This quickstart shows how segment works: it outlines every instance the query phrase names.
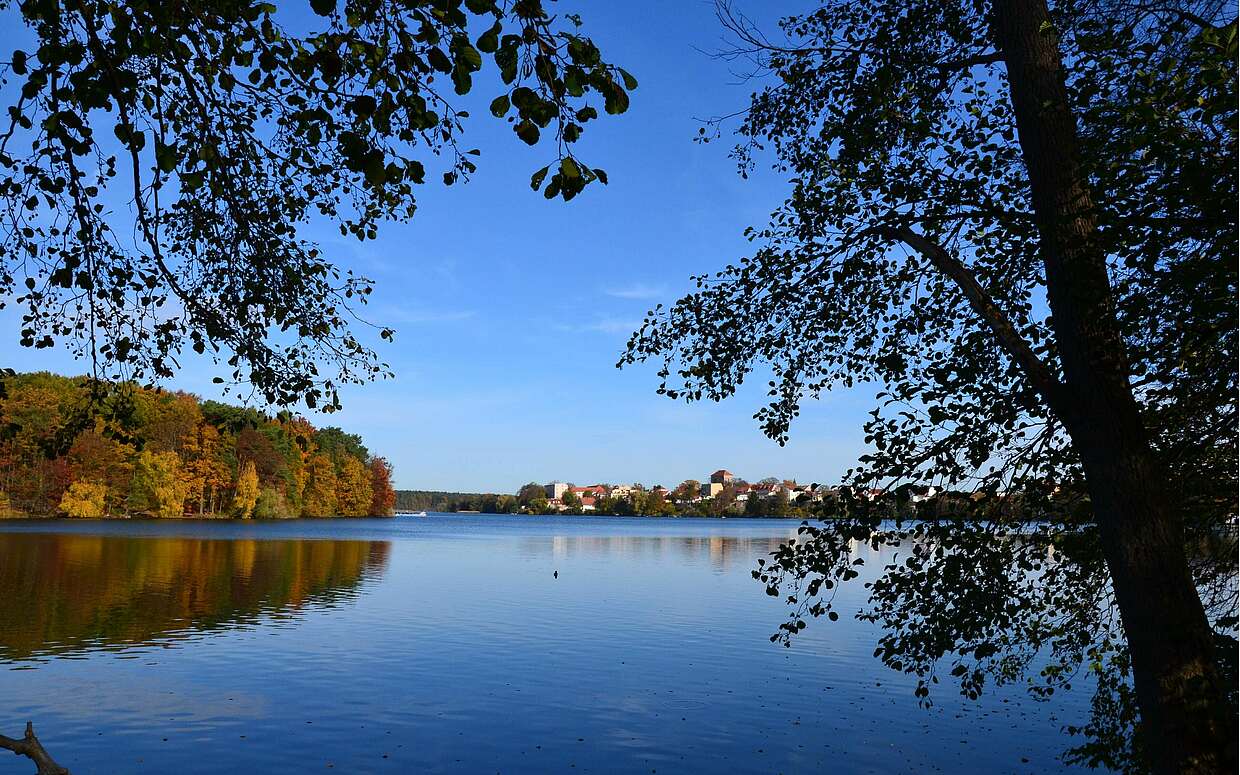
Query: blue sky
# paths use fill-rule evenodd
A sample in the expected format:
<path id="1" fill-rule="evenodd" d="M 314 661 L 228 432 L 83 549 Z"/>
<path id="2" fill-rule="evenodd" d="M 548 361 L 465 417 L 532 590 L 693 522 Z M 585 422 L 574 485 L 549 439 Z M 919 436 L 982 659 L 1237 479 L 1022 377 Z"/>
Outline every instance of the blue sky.
<path id="1" fill-rule="evenodd" d="M 675 483 L 723 467 L 752 480 L 773 474 L 805 481 L 836 481 L 862 451 L 861 422 L 872 405 L 872 392 L 840 392 L 805 407 L 784 449 L 762 436 L 751 416 L 763 399 L 761 381 L 726 403 L 684 405 L 656 395 L 654 367 L 614 368 L 628 335 L 652 305 L 677 299 L 695 273 L 716 270 L 746 253 L 745 226 L 762 223 L 787 191 L 784 181 L 765 173 L 742 181 L 727 155 L 729 143 L 693 144 L 699 119 L 743 108 L 754 84 L 741 82 L 725 62 L 699 52 L 719 48 L 722 34 L 709 1 L 592 3 L 562 1 L 560 12 L 578 11 L 607 57 L 632 72 L 640 82 L 628 113 L 591 123 L 577 150 L 588 163 L 608 169 L 610 186 L 593 186 L 572 202 L 548 201 L 528 188 L 529 174 L 549 160 L 547 149 L 527 148 L 483 108 L 498 91 L 495 76 L 478 78 L 466 144 L 482 149 L 478 174 L 465 186 L 426 185 L 411 223 L 387 225 L 373 242 L 343 241 L 329 224 L 313 224 L 304 231 L 340 263 L 376 280 L 377 287 L 365 317 L 397 329 L 396 343 L 380 345 L 380 353 L 397 374 L 395 379 L 344 391 L 345 410 L 330 417 L 310 415 L 315 424 L 335 424 L 362 435 L 371 449 L 393 462 L 398 488 L 512 492 L 527 481 Z M 65 353 L 20 349 L 12 312 L 6 312 L 0 359 L 23 370 L 82 371 Z M 214 397 L 208 365 L 192 362 L 170 386 Z M 777 3 L 753 3 L 754 17 L 773 24 Z"/>

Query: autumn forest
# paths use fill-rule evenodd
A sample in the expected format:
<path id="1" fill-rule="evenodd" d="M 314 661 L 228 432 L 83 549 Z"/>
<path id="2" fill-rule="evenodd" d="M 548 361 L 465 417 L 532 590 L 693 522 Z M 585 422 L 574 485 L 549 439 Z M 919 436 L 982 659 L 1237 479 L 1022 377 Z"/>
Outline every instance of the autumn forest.
<path id="1" fill-rule="evenodd" d="M 277 518 L 336 516 L 379 516 L 391 514 L 395 498 L 388 461 L 369 452 L 360 437 L 333 427 L 316 428 L 302 417 L 266 415 L 255 410 L 202 399 L 187 393 L 145 389 L 126 385 L 108 387 L 113 412 L 87 414 L 83 411 L 94 399 L 91 381 L 41 372 L 6 376 L 0 398 L 0 516 L 38 516 L 103 517 L 107 516 Z"/>

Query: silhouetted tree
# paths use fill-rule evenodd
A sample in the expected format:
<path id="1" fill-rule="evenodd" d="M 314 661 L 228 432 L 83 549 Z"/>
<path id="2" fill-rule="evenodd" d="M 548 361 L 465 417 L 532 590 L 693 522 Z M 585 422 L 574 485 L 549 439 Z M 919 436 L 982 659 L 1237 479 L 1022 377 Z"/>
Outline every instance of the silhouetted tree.
<path id="1" fill-rule="evenodd" d="M 804 15 L 783 19 L 777 41 L 721 3 L 721 17 L 738 40 L 730 55 L 748 58 L 773 77 L 741 115 L 736 155 L 745 172 L 768 150 L 793 191 L 768 224 L 749 231 L 756 252 L 723 272 L 699 277 L 697 291 L 650 314 L 621 363 L 660 359 L 661 394 L 688 400 L 728 398 L 758 364 L 771 371 L 770 402 L 756 414 L 766 434 L 782 443 L 803 400 L 837 386 L 876 381 L 880 404 L 865 429 L 872 450 L 852 474 L 847 519 L 811 527 L 754 575 L 794 604 L 782 636 L 790 639 L 811 615 L 831 614 L 834 585 L 857 577 L 850 542 L 899 543 L 908 561 L 885 569 L 872 589 L 870 617 L 888 627 L 878 653 L 889 665 L 923 677 L 917 697 L 927 697 L 936 664 L 946 659 L 963 692 L 975 697 L 987 677 L 1011 681 L 1045 645 L 1051 662 L 1032 685 L 1044 694 L 1066 686 L 1082 663 L 1102 672 L 1095 718 L 1073 758 L 1120 768 L 1139 768 L 1138 754 L 1163 773 L 1236 770 L 1235 639 L 1235 547 L 1210 550 L 1236 514 L 1237 270 L 1236 9 L 1209 1 L 989 0 L 982 2 L 826 0 Z M 994 532 L 965 521 L 891 526 L 878 521 L 899 503 L 861 495 L 879 483 L 969 484 L 991 495 L 970 507 Z M 1015 493 L 1050 523 L 1017 524 L 1003 504 Z"/>

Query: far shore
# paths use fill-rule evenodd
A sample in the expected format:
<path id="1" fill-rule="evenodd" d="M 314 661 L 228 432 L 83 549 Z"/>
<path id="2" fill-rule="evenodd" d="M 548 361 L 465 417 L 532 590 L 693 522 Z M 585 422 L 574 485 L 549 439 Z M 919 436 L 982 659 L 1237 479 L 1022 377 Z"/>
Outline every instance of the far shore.
<path id="1" fill-rule="evenodd" d="M 163 517 L 143 514 L 125 515 L 105 515 L 97 517 L 72 517 L 61 515 L 0 515 L 0 521 L 69 522 L 113 521 L 173 522 L 272 523 L 302 520 L 327 521 L 354 521 L 364 519 L 421 518 L 421 512 L 400 512 L 389 515 L 358 517 L 336 515 L 317 517 L 308 516 L 263 518 L 242 518 L 225 515 L 190 515 Z M 583 517 L 602 519 L 640 519 L 661 520 L 682 519 L 705 520 L 765 520 L 806 521 L 806 516 L 727 516 L 691 515 L 661 515 L 563 514 L 522 514 L 461 511 L 457 512 L 426 512 L 428 516 L 458 516 L 462 517 L 491 516 L 522 518 L 534 518 L 538 517 L 571 519 Z"/>

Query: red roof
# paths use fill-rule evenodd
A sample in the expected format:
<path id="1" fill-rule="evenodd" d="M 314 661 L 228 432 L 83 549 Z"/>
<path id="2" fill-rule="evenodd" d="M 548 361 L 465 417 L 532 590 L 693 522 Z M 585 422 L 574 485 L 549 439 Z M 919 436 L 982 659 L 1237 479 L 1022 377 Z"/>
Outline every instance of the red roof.
<path id="1" fill-rule="evenodd" d="M 583 496 L 581 499 L 583 506 L 594 506 L 596 498 L 587 496 Z"/>
<path id="2" fill-rule="evenodd" d="M 711 474 L 711 476 L 733 476 L 733 474 L 725 469 L 719 469 Z"/>

